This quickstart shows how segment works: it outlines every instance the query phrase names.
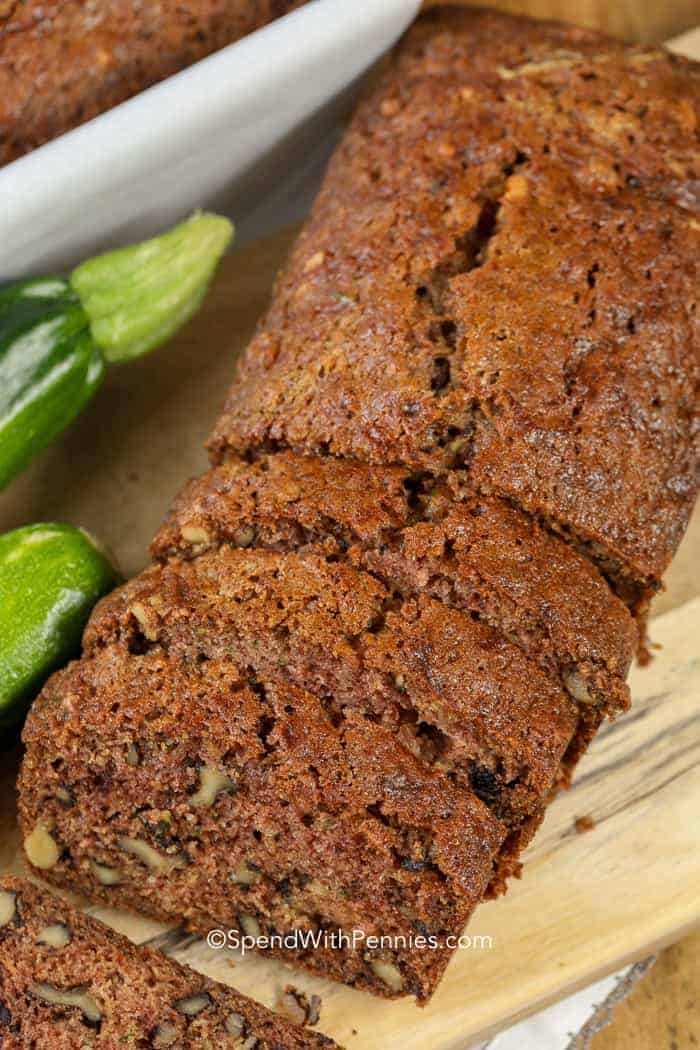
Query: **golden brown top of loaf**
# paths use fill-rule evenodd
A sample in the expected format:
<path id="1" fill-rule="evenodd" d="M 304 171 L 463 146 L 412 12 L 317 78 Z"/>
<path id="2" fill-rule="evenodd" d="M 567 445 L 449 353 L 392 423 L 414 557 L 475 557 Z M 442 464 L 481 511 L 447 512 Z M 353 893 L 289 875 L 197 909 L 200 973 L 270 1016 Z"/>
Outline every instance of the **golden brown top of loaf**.
<path id="1" fill-rule="evenodd" d="M 444 8 L 427 12 L 406 36 L 378 92 L 362 104 L 331 163 L 315 208 L 279 280 L 270 310 L 249 348 L 210 444 L 214 458 L 265 448 L 289 448 L 467 478 L 478 490 L 502 495 L 584 546 L 632 602 L 655 586 L 681 537 L 697 490 L 697 292 L 700 66 L 658 48 L 626 46 L 586 30 L 478 10 Z"/>

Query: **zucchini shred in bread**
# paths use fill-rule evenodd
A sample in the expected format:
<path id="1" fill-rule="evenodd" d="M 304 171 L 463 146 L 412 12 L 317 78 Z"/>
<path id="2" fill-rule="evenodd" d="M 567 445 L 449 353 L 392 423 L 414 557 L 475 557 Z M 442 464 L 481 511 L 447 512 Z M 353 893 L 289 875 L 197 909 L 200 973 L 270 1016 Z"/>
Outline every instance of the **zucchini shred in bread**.
<path id="1" fill-rule="evenodd" d="M 157 0 L 7 0 L 0 4 L 0 165 L 6 164 L 266 24 L 300 4 L 297 0 Z"/>
<path id="2" fill-rule="evenodd" d="M 330 1038 L 294 1025 L 246 997 L 179 964 L 147 946 L 136 946 L 119 934 L 27 880 L 14 877 L 0 878 L 0 1042 L 5 1050 L 49 1046 L 53 1050 L 129 1046 L 245 1050 L 300 1050 L 336 1046 Z"/>
<path id="3" fill-rule="evenodd" d="M 378 994 L 430 998 L 475 903 L 502 890 L 558 787 L 565 784 L 601 721 L 630 705 L 625 679 L 638 639 L 637 625 L 684 528 L 697 488 L 691 237 L 697 241 L 692 94 L 697 103 L 698 67 L 654 49 L 626 48 L 587 31 L 480 11 L 439 9 L 418 19 L 375 95 L 362 104 L 337 153 L 211 439 L 213 468 L 185 487 L 152 544 L 156 564 L 99 603 L 84 634 L 84 658 L 50 679 L 27 720 L 19 805 L 29 858 L 51 881 L 206 932 L 216 924 L 267 934 L 354 929 L 397 939 L 394 947 L 275 948 L 286 959 Z M 438 948 L 415 947 L 416 936 L 435 938 Z"/>

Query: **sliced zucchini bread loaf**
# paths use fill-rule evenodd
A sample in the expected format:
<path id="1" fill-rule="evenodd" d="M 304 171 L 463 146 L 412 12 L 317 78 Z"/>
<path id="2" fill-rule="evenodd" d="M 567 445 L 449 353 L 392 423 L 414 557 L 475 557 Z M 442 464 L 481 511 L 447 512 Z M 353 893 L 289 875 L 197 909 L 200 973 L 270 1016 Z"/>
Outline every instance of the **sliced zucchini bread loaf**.
<path id="1" fill-rule="evenodd" d="M 628 708 L 626 676 L 648 603 L 684 530 L 697 490 L 697 152 L 698 67 L 657 49 L 625 47 L 588 31 L 474 10 L 440 8 L 418 19 L 375 94 L 363 103 L 338 151 L 211 438 L 212 469 L 186 486 L 153 543 L 154 565 L 99 604 L 84 635 L 84 658 L 50 680 L 29 716 L 19 798 L 28 858 L 49 880 L 205 931 L 221 924 L 277 939 L 271 950 L 311 969 L 383 995 L 431 996 L 475 903 L 502 890 L 558 787 L 566 782 L 601 721 Z M 323 937 L 355 930 L 362 936 L 335 949 Z"/>
<path id="2" fill-rule="evenodd" d="M 36 705 L 26 730 L 27 754 L 20 783 L 27 859 L 47 878 L 108 903 L 137 908 L 159 918 L 180 921 L 205 935 L 213 926 L 271 938 L 270 951 L 340 980 L 387 994 L 411 993 L 426 999 L 435 986 L 468 917 L 488 886 L 507 828 L 481 800 L 402 747 L 392 731 L 288 684 L 254 677 L 225 656 L 184 662 L 159 648 L 135 655 L 113 646 L 55 676 Z M 359 929 L 368 937 L 396 938 L 397 947 L 332 941 L 332 931 Z M 431 950 L 413 942 L 419 935 L 435 939 Z"/>

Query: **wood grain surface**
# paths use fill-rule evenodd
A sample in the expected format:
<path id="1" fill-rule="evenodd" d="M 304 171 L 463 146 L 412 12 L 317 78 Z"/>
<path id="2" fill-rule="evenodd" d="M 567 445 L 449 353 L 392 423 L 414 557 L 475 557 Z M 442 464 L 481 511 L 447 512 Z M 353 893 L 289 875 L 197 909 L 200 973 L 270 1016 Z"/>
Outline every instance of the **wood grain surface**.
<path id="1" fill-rule="evenodd" d="M 640 982 L 628 998 L 616 1006 L 610 1025 L 595 1035 L 587 1050 L 696 1050 L 700 1045 L 700 930 L 664 951 L 648 974 Z"/>
<path id="2" fill-rule="evenodd" d="M 652 42 L 663 41 L 696 25 L 700 20 L 700 5 L 697 0 L 619 0 L 541 0 L 491 0 L 487 3 L 476 0 L 469 0 L 476 6 L 487 6 L 514 13 L 522 13 L 542 18 L 555 18 L 598 29 L 631 41 Z M 434 6 L 447 0 L 426 0 L 425 7 Z M 448 0 L 453 3 L 461 0 Z"/>
<path id="3" fill-rule="evenodd" d="M 143 918 L 91 909 L 137 940 L 156 939 L 179 958 L 273 1006 L 284 983 L 320 992 L 323 1002 L 320 1028 L 356 1049 L 465 1048 L 473 1039 L 682 935 L 700 920 L 700 656 L 700 580 L 700 520 L 696 517 L 668 577 L 668 590 L 657 602 L 651 635 L 663 646 L 650 669 L 633 671 L 634 711 L 602 732 L 581 766 L 573 789 L 555 801 L 528 856 L 524 877 L 505 898 L 481 907 L 468 934 L 485 939 L 480 947 L 458 951 L 432 1004 L 420 1012 L 408 1002 L 387 1005 L 354 991 L 314 980 L 264 958 L 224 956 Z M 116 553 L 127 575 L 143 567 L 147 542 L 184 477 L 200 470 L 206 461 L 200 446 L 220 405 L 237 354 L 245 344 L 269 296 L 272 279 L 290 244 L 291 232 L 257 244 L 226 259 L 202 315 L 165 350 L 111 373 L 99 397 L 59 442 L 0 498 L 0 531 L 31 520 L 61 519 L 80 523 L 103 537 Z M 621 1020 L 596 1038 L 595 1049 L 689 1050 L 695 1039 L 687 972 L 697 938 L 665 958 L 662 969 L 640 986 Z M 649 5 L 535 0 L 520 8 L 585 21 L 602 18 L 610 29 L 639 39 L 684 29 L 686 4 Z M 16 751 L 5 754 L 0 775 L 0 868 L 21 869 L 14 813 Z M 644 1042 L 645 1024 L 665 974 L 669 1011 L 659 1010 L 653 1042 Z M 596 827 L 585 835 L 575 833 L 575 818 L 591 815 Z M 673 25 L 664 24 L 672 8 Z"/>

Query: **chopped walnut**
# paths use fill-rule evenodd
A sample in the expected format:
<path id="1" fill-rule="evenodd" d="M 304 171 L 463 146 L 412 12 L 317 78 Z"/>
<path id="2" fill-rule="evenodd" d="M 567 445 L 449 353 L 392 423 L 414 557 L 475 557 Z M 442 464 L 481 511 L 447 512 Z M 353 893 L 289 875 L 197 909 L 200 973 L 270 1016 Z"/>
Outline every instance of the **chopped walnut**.
<path id="1" fill-rule="evenodd" d="M 83 986 L 70 989 L 59 989 L 47 983 L 43 982 L 29 986 L 31 993 L 48 1003 L 55 1005 L 75 1007 L 81 1010 L 86 1021 L 96 1024 L 102 1020 L 102 1012 L 95 998 Z"/>
<path id="2" fill-rule="evenodd" d="M 15 919 L 17 913 L 16 902 L 16 894 L 8 891 L 0 891 L 0 928 L 7 925 Z"/>
<path id="3" fill-rule="evenodd" d="M 90 859 L 90 867 L 94 875 L 100 883 L 106 886 L 111 886 L 119 884 L 121 880 L 121 875 L 117 870 L 96 861 Z"/>
<path id="4" fill-rule="evenodd" d="M 225 1019 L 224 1026 L 226 1032 L 230 1035 L 242 1038 L 246 1035 L 246 1025 L 245 1018 L 240 1013 L 232 1013 Z"/>
<path id="5" fill-rule="evenodd" d="M 163 1050 L 173 1045 L 179 1037 L 179 1029 L 174 1025 L 168 1022 L 164 1022 L 157 1025 L 153 1037 L 153 1047 L 157 1050 Z"/>
<path id="6" fill-rule="evenodd" d="M 253 885 L 260 881 L 261 876 L 259 871 L 252 867 L 244 860 L 235 868 L 230 877 L 232 882 L 242 885 Z"/>
<path id="7" fill-rule="evenodd" d="M 183 525 L 180 530 L 182 538 L 185 542 L 200 546 L 207 546 L 211 541 L 211 536 L 202 526 L 194 525 Z"/>
<path id="8" fill-rule="evenodd" d="M 255 939 L 259 938 L 262 932 L 261 927 L 258 921 L 254 916 L 246 914 L 241 914 L 239 917 L 239 922 L 242 930 L 246 935 Z"/>
<path id="9" fill-rule="evenodd" d="M 310 999 L 301 991 L 297 989 L 292 985 L 286 985 L 278 1003 L 278 1010 L 298 1025 L 308 1025 L 312 1026 L 318 1023 L 320 1016 L 321 998 L 317 995 L 312 995 Z"/>
<path id="10" fill-rule="evenodd" d="M 150 613 L 142 602 L 134 602 L 130 609 L 131 613 L 137 621 L 144 636 L 149 641 L 157 641 L 158 635 L 155 623 L 155 616 Z"/>
<path id="11" fill-rule="evenodd" d="M 212 1000 L 208 993 L 204 992 L 183 998 L 175 1002 L 174 1006 L 177 1011 L 189 1017 L 196 1016 L 212 1004 Z"/>
<path id="12" fill-rule="evenodd" d="M 242 548 L 248 548 L 255 542 L 256 532 L 253 526 L 248 526 L 237 530 L 233 537 L 233 541 L 236 546 Z"/>
<path id="13" fill-rule="evenodd" d="M 305 996 L 291 985 L 286 985 L 278 1001 L 277 1007 L 278 1011 L 288 1018 L 294 1023 L 301 1026 L 306 1023 L 308 1012 Z"/>
<path id="14" fill-rule="evenodd" d="M 46 826 L 40 822 L 24 840 L 24 849 L 29 861 L 34 867 L 44 870 L 52 868 L 60 858 L 60 848 Z"/>
<path id="15" fill-rule="evenodd" d="M 132 767 L 136 767 L 140 764 L 141 758 L 140 752 L 138 746 L 132 742 L 127 749 L 126 758 L 126 763 Z"/>
<path id="16" fill-rule="evenodd" d="M 126 852 L 134 856 L 152 870 L 156 872 L 169 872 L 174 868 L 182 865 L 182 858 L 162 854 L 143 840 L 121 836 L 117 841 L 118 846 Z"/>
<path id="17" fill-rule="evenodd" d="M 213 804 L 219 793 L 235 791 L 236 783 L 224 773 L 211 766 L 203 765 L 199 772 L 199 788 L 190 798 L 191 805 L 198 807 L 208 807 Z"/>
<path id="18" fill-rule="evenodd" d="M 375 975 L 394 992 L 400 992 L 403 988 L 403 977 L 397 966 L 393 963 L 381 958 L 375 958 L 370 961 L 370 966 Z"/>
<path id="19" fill-rule="evenodd" d="M 37 938 L 37 942 L 50 947 L 58 949 L 65 947 L 72 942 L 71 932 L 69 927 L 63 923 L 56 923 L 44 927 L 40 932 Z"/>
<path id="20" fill-rule="evenodd" d="M 565 686 L 572 697 L 579 703 L 590 704 L 595 702 L 586 682 L 580 673 L 573 671 L 569 671 L 563 677 Z"/>

